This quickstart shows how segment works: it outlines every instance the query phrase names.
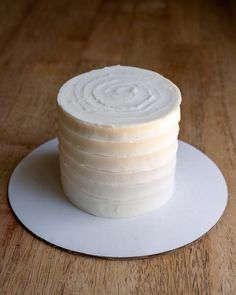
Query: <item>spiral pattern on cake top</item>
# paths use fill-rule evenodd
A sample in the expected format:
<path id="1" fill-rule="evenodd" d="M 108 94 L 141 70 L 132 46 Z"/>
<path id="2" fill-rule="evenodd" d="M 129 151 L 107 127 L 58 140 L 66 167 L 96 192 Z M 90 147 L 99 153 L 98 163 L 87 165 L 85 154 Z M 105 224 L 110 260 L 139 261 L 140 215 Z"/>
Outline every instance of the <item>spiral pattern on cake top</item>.
<path id="1" fill-rule="evenodd" d="M 178 88 L 172 82 L 160 75 L 151 71 L 133 67 L 121 66 L 113 66 L 91 71 L 80 75 L 73 78 L 64 84 L 60 90 L 58 96 L 58 103 L 62 109 L 77 119 L 84 122 L 103 126 L 127 126 L 135 124 L 147 123 L 160 118 L 164 116 L 179 106 L 181 101 L 181 95 Z"/>

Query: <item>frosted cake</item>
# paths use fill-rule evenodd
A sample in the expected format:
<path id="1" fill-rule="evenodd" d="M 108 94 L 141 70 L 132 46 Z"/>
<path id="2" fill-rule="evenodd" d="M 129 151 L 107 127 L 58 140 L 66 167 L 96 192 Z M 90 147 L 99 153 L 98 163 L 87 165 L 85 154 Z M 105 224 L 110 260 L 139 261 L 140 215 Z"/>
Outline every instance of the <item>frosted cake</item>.
<path id="1" fill-rule="evenodd" d="M 179 89 L 170 81 L 159 74 L 140 68 L 124 66 L 113 66 L 95 70 L 76 76 L 65 83 L 61 88 L 58 95 L 59 129 L 59 151 L 62 186 L 66 195 L 74 205 L 87 212 L 97 216 L 118 218 L 136 216 L 158 208 L 169 200 L 173 194 L 175 177 L 176 155 L 178 144 L 177 140 L 179 129 L 181 95 Z"/>

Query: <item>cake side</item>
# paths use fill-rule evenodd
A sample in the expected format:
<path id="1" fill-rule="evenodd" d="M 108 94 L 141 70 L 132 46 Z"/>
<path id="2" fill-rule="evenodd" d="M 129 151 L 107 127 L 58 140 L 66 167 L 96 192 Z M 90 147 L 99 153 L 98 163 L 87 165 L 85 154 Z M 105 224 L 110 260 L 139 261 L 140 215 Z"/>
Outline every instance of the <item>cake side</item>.
<path id="1" fill-rule="evenodd" d="M 102 141 L 127 142 L 133 142 L 150 138 L 156 137 L 167 132 L 168 131 L 179 123 L 181 115 L 180 112 L 180 106 L 174 109 L 164 116 L 154 121 L 149 122 L 141 124 L 126 126 L 127 127 L 113 126 L 102 126 L 93 124 L 89 124 L 73 117 L 72 115 L 65 111 L 58 105 L 59 124 L 63 125 L 69 128 L 76 133 L 81 136 L 95 140 Z"/>

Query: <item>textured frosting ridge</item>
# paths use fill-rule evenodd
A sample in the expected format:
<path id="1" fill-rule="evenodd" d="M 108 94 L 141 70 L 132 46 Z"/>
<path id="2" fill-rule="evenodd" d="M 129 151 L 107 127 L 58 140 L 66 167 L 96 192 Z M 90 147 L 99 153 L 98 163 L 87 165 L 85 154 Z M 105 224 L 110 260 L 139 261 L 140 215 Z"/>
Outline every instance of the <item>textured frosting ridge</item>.
<path id="1" fill-rule="evenodd" d="M 119 218 L 139 215 L 145 213 L 161 206 L 171 197 L 174 187 L 174 178 L 178 143 L 177 139 L 179 130 L 180 110 L 181 97 L 179 89 L 170 81 L 157 73 L 139 68 L 122 66 L 113 66 L 88 72 L 75 77 L 64 84 L 60 90 L 58 96 L 59 132 L 59 144 L 61 175 L 64 192 L 73 203 L 81 209 L 98 216 Z"/>
<path id="2" fill-rule="evenodd" d="M 96 70 L 85 73 L 73 78 L 63 85 L 58 96 L 58 103 L 62 108 L 76 118 L 85 122 L 98 125 L 119 126 L 129 126 L 134 124 L 145 123 L 155 120 L 169 113 L 169 111 L 179 106 L 181 98 L 178 88 L 171 82 L 162 76 L 154 72 L 134 67 L 118 66 L 114 66 Z"/>

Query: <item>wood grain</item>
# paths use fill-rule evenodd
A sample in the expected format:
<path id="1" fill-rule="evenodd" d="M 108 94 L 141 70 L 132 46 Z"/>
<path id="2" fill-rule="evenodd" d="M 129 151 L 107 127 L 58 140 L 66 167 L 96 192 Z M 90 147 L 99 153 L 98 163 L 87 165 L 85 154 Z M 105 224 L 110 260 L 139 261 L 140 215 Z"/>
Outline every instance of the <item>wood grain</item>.
<path id="1" fill-rule="evenodd" d="M 65 295 L 86 294 L 187 294 L 201 295 L 236 294 L 236 102 L 236 27 L 235 20 L 236 6 L 235 1 L 175 1 L 153 0 L 144 1 L 134 0 L 96 0 L 84 1 L 60 0 L 44 1 L 23 0 L 21 1 L 1 1 L 0 20 L 0 72 L 1 76 L 0 107 L 0 254 L 0 294 L 61 294 Z M 229 204 L 223 217 L 209 234 L 191 245 L 168 254 L 137 260 L 112 261 L 71 254 L 48 245 L 33 236 L 20 225 L 10 210 L 7 199 L 7 186 L 11 173 L 18 162 L 36 146 L 57 135 L 56 96 L 60 85 L 70 77 L 90 69 L 113 64 L 125 64 L 143 67 L 160 72 L 174 81 L 181 89 L 183 97 L 181 130 L 180 138 L 198 147 L 210 156 L 221 168 L 226 178 L 229 188 Z"/>

